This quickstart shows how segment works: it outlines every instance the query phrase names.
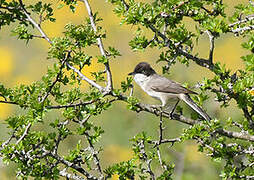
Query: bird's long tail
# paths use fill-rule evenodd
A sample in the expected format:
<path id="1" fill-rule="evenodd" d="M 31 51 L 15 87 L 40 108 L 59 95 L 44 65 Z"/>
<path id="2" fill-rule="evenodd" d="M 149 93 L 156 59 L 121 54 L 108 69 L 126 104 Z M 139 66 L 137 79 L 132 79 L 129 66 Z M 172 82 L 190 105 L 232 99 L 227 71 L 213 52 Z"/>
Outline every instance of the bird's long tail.
<path id="1" fill-rule="evenodd" d="M 181 97 L 182 100 L 194 110 L 204 118 L 205 120 L 210 121 L 211 119 L 207 113 L 201 108 L 191 99 L 189 95 L 185 94 L 182 94 Z"/>

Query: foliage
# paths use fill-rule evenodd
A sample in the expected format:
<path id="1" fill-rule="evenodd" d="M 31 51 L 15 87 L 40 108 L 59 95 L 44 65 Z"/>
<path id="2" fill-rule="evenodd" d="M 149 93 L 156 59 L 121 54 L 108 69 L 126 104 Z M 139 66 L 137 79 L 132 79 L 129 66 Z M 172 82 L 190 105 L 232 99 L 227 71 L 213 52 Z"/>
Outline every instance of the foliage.
<path id="1" fill-rule="evenodd" d="M 29 85 L 21 85 L 14 88 L 8 88 L 0 83 L 0 103 L 12 104 L 21 108 L 22 113 L 5 119 L 10 131 L 8 140 L 2 140 L 0 150 L 3 161 L 7 164 L 13 161 L 17 166 L 17 176 L 26 179 L 30 177 L 52 179 L 57 179 L 61 176 L 74 179 L 107 179 L 116 174 L 122 179 L 173 179 L 174 165 L 166 158 L 162 148 L 164 144 L 182 143 L 188 140 L 195 141 L 199 146 L 199 151 L 210 156 L 214 160 L 225 164 L 220 176 L 224 179 L 251 179 L 254 175 L 253 168 L 254 156 L 254 98 L 253 94 L 254 76 L 254 48 L 253 19 L 254 7 L 252 3 L 241 4 L 235 7 L 235 12 L 230 18 L 225 12 L 226 5 L 220 0 L 197 1 L 193 0 L 182 1 L 178 0 L 154 0 L 150 2 L 142 2 L 118 0 L 107 0 L 115 6 L 114 12 L 122 19 L 121 24 L 127 24 L 137 26 L 136 36 L 128 43 L 135 52 L 149 48 L 158 48 L 161 53 L 157 62 L 165 62 L 166 66 L 162 67 L 164 73 L 168 73 L 171 67 L 177 62 L 190 66 L 189 62 L 193 61 L 197 64 L 197 68 L 206 68 L 213 73 L 213 77 L 204 79 L 199 88 L 202 92 L 193 99 L 200 105 L 209 98 L 208 91 L 216 97 L 213 101 L 219 102 L 222 108 L 227 108 L 230 102 L 235 101 L 242 113 L 240 119 L 229 119 L 214 118 L 209 122 L 187 118 L 180 114 L 175 113 L 171 116 L 166 112 L 160 113 L 159 109 L 139 103 L 138 99 L 131 94 L 127 95 L 128 91 L 132 88 L 132 78 L 127 78 L 125 82 L 121 82 L 121 88 L 117 89 L 113 86 L 110 62 L 122 54 L 112 46 L 104 47 L 102 39 L 106 39 L 106 33 L 100 25 L 101 19 L 97 13 L 93 13 L 87 0 L 81 0 L 80 4 L 74 0 L 63 0 L 59 7 L 68 6 L 72 12 L 76 13 L 76 6 L 83 6 L 87 8 L 89 18 L 85 22 L 76 25 L 71 23 L 67 24 L 62 37 L 56 37 L 49 39 L 42 27 L 43 22 L 55 22 L 53 5 L 38 1 L 30 5 L 24 4 L 21 0 L 13 1 L 0 0 L 0 29 L 13 23 L 17 26 L 12 31 L 14 35 L 28 43 L 37 37 L 49 42 L 48 58 L 56 62 L 40 80 Z M 129 109 L 137 112 L 144 111 L 160 116 L 159 133 L 159 138 L 147 136 L 147 132 L 138 133 L 131 141 L 134 154 L 132 159 L 102 169 L 100 155 L 103 148 L 96 145 L 104 133 L 104 129 L 89 119 L 105 112 L 117 101 L 124 101 Z M 220 38 L 224 34 L 229 34 L 246 37 L 246 42 L 242 42 L 242 47 L 250 53 L 240 58 L 245 62 L 246 68 L 232 72 L 225 64 L 214 63 L 214 40 Z M 174 139 L 168 139 L 163 136 L 163 116 L 172 118 L 190 126 L 184 129 L 181 137 Z M 192 50 L 201 36 L 208 35 L 210 47 L 208 58 L 202 58 L 193 54 Z M 69 150 L 68 155 L 62 156 L 59 152 L 60 144 L 70 136 L 82 137 L 74 149 Z M 92 79 L 81 73 L 85 67 L 92 65 L 92 58 L 106 68 L 92 73 Z M 47 123 L 48 114 L 53 111 L 57 111 L 60 115 L 49 121 L 50 131 L 32 129 L 38 124 Z M 89 54 L 85 53 L 88 47 L 98 47 L 102 55 Z M 195 31 L 187 29 L 185 18 L 190 20 L 195 26 Z M 81 81 L 86 81 L 91 86 L 85 90 L 80 88 Z M 147 30 L 153 33 L 152 39 L 145 34 Z M 240 162 L 236 163 L 237 157 L 242 157 Z"/>

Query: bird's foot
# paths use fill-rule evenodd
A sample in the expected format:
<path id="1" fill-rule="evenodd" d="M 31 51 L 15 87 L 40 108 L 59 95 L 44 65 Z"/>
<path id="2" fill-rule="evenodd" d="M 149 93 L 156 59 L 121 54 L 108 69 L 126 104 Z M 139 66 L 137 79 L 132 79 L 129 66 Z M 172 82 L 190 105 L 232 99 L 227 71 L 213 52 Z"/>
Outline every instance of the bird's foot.
<path id="1" fill-rule="evenodd" d="M 172 110 L 169 115 L 170 115 L 170 119 L 174 119 L 174 115 L 173 117 L 174 113 Z"/>
<path id="2" fill-rule="evenodd" d="M 160 105 L 151 105 L 149 106 L 153 109 L 159 110 L 163 107 Z"/>
<path id="3" fill-rule="evenodd" d="M 152 110 L 153 108 L 153 111 L 157 114 L 162 113 L 162 105 L 152 105 L 150 106 Z"/>

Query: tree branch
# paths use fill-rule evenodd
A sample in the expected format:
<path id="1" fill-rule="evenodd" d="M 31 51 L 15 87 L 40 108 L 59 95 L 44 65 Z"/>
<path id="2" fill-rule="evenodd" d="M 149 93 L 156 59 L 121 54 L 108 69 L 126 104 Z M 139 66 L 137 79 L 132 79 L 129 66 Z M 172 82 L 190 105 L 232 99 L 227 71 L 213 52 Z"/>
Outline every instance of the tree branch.
<path id="1" fill-rule="evenodd" d="M 59 72 L 56 77 L 55 81 L 50 85 L 48 90 L 45 95 L 42 99 L 41 101 L 42 103 L 46 100 L 53 88 L 56 83 L 58 82 L 62 72 L 62 70 L 66 61 L 67 61 L 70 56 L 70 52 L 68 52 L 65 58 L 61 63 L 60 69 Z"/>
<path id="2" fill-rule="evenodd" d="M 113 88 L 112 76 L 108 60 L 106 63 L 104 63 L 106 69 L 107 77 L 107 84 L 106 91 L 110 92 Z M 83 1 L 85 5 L 90 19 L 91 25 L 95 33 L 96 32 L 97 32 L 96 24 L 95 23 L 93 13 L 92 11 L 89 3 L 88 0 L 80 0 Z M 103 43 L 101 38 L 99 36 L 97 39 L 97 43 L 99 47 L 100 51 L 103 57 L 107 58 L 106 51 L 105 51 Z"/>
<path id="3" fill-rule="evenodd" d="M 65 168 L 59 172 L 60 175 L 64 177 L 66 177 L 66 179 L 81 180 L 85 180 L 83 177 L 75 175 L 76 174 L 71 174 L 66 171 L 66 168 Z"/>
<path id="4" fill-rule="evenodd" d="M 0 103 L 9 104 L 20 105 L 18 103 L 10 101 L 6 101 L 0 100 Z"/>
<path id="5" fill-rule="evenodd" d="M 199 58 L 190 54 L 184 50 L 172 43 L 170 39 L 169 39 L 162 33 L 154 27 L 151 23 L 147 22 L 148 23 L 149 23 L 148 27 L 156 34 L 163 39 L 166 44 L 166 47 L 172 48 L 173 46 L 179 54 L 182 55 L 188 59 L 190 59 L 197 63 L 199 65 L 203 67 L 205 67 L 211 69 L 213 67 L 209 60 L 201 58 Z"/>
<path id="6" fill-rule="evenodd" d="M 5 149 L 6 144 L 7 146 L 15 136 L 14 135 L 16 131 L 14 130 L 9 138 L 10 139 L 8 139 L 4 142 L 1 144 L 0 149 L 0 154 L 2 150 L 4 147 Z"/>
<path id="7" fill-rule="evenodd" d="M 31 123 L 27 123 L 29 124 L 27 125 L 23 134 L 17 141 L 16 144 L 19 144 L 25 137 L 26 136 L 27 136 L 29 129 L 30 129 L 32 124 Z"/>
<path id="8" fill-rule="evenodd" d="M 34 21 L 26 10 L 22 1 L 23 0 L 19 0 L 21 6 L 24 12 L 28 19 L 28 21 L 30 21 L 37 29 L 41 34 L 43 38 L 49 42 L 51 45 L 52 43 L 52 42 L 44 32 L 40 26 L 39 24 Z M 66 62 L 66 65 L 80 76 L 83 80 L 87 81 L 87 82 L 101 91 L 105 90 L 104 89 L 104 88 L 96 83 L 90 79 L 88 78 L 77 69 L 69 64 L 70 63 Z M 111 75 L 110 71 L 106 71 L 110 74 Z M 102 47 L 103 49 L 103 46 Z"/>
<path id="9" fill-rule="evenodd" d="M 208 30 L 206 32 L 208 35 L 210 42 L 210 47 L 209 58 L 210 64 L 213 64 L 213 60 L 214 46 L 214 38 L 215 38 L 213 34 Z"/>
<path id="10" fill-rule="evenodd" d="M 241 23 L 245 23 L 254 19 L 254 14 L 247 16 L 243 19 L 238 21 L 228 25 L 230 26 L 228 27 L 232 28 L 236 25 L 243 24 Z"/>
<path id="11" fill-rule="evenodd" d="M 86 171 L 85 169 L 80 166 L 79 166 L 76 164 L 68 161 L 61 157 L 56 154 L 54 154 L 50 152 L 49 151 L 49 155 L 58 161 L 62 163 L 67 166 L 72 168 L 84 175 L 85 175 L 88 180 L 98 180 L 98 178 L 97 178 L 91 174 Z"/>
<path id="12" fill-rule="evenodd" d="M 222 135 L 226 136 L 230 138 L 234 138 L 238 139 L 247 140 L 253 142 L 254 142 L 254 136 L 252 135 L 247 134 L 243 132 L 238 132 L 230 131 L 222 129 L 217 129 L 216 132 Z"/>
<path id="13" fill-rule="evenodd" d="M 93 157 L 94 162 L 100 175 L 100 178 L 98 179 L 102 180 L 104 176 L 103 173 L 100 163 L 100 161 L 97 155 L 98 153 L 99 152 L 95 151 L 95 149 L 91 141 L 90 137 L 88 133 L 85 133 L 85 135 L 87 139 L 90 149 L 91 153 Z"/>
<path id="14" fill-rule="evenodd" d="M 250 25 L 250 26 L 243 27 L 241 28 L 232 29 L 228 32 L 236 33 L 234 34 L 242 33 L 249 30 L 254 30 L 254 25 Z"/>
<path id="15" fill-rule="evenodd" d="M 86 81 L 87 82 L 91 85 L 98 89 L 98 90 L 102 92 L 106 90 L 101 86 L 92 80 L 87 77 L 79 71 L 79 70 L 72 66 L 67 62 L 66 61 L 66 65 L 80 76 L 81 79 Z"/>
<path id="16" fill-rule="evenodd" d="M 23 4 L 22 0 L 19 0 L 20 5 L 22 9 L 28 20 L 29 21 L 33 24 L 34 28 L 35 26 L 37 30 L 41 33 L 42 37 L 46 40 L 51 44 L 52 44 L 52 42 L 41 28 L 40 25 L 35 22 L 35 21 L 29 14 L 25 8 L 24 4 Z"/>
<path id="17" fill-rule="evenodd" d="M 47 109 L 58 109 L 67 108 L 74 107 L 83 106 L 94 103 L 95 101 L 96 100 L 92 100 L 90 101 L 77 103 L 75 104 L 64 105 L 50 106 L 46 106 Z"/>
<path id="18" fill-rule="evenodd" d="M 254 142 L 254 136 L 252 135 L 241 132 L 228 131 L 228 130 L 221 129 L 217 129 L 217 131 L 216 132 L 227 137 L 232 138 L 240 139 L 249 141 Z M 185 124 L 192 125 L 199 123 L 201 121 L 194 120 L 190 118 L 188 118 L 182 115 L 175 113 L 172 115 L 173 119 L 171 120 L 175 120 L 181 122 Z M 160 111 L 155 109 L 154 106 L 139 103 L 135 105 L 138 107 L 137 113 L 138 112 L 145 111 L 157 115 L 155 116 L 159 116 Z M 170 113 L 163 111 L 163 112 L 162 116 L 166 118 L 170 119 Z M 127 97 L 120 95 L 121 96 L 117 96 L 119 100 L 121 100 L 125 102 L 127 102 Z"/>
<path id="19" fill-rule="evenodd" d="M 141 140 L 138 145 L 139 145 L 140 149 L 140 153 L 142 156 L 142 158 L 145 162 L 147 166 L 147 172 L 149 173 L 152 180 L 155 180 L 155 175 L 151 168 L 151 163 L 152 159 L 149 159 L 145 151 L 145 147 L 144 142 L 145 141 Z"/>

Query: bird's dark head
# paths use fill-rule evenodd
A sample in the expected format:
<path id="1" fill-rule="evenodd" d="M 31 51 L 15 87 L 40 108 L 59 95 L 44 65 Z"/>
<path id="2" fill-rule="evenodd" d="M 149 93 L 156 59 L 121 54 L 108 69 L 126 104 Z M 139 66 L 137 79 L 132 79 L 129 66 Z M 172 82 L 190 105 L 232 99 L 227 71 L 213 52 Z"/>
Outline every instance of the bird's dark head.
<path id="1" fill-rule="evenodd" d="M 142 74 L 148 76 L 155 74 L 157 73 L 152 68 L 147 62 L 139 62 L 141 63 L 137 64 L 133 72 L 132 72 L 127 75 L 131 75 Z"/>

